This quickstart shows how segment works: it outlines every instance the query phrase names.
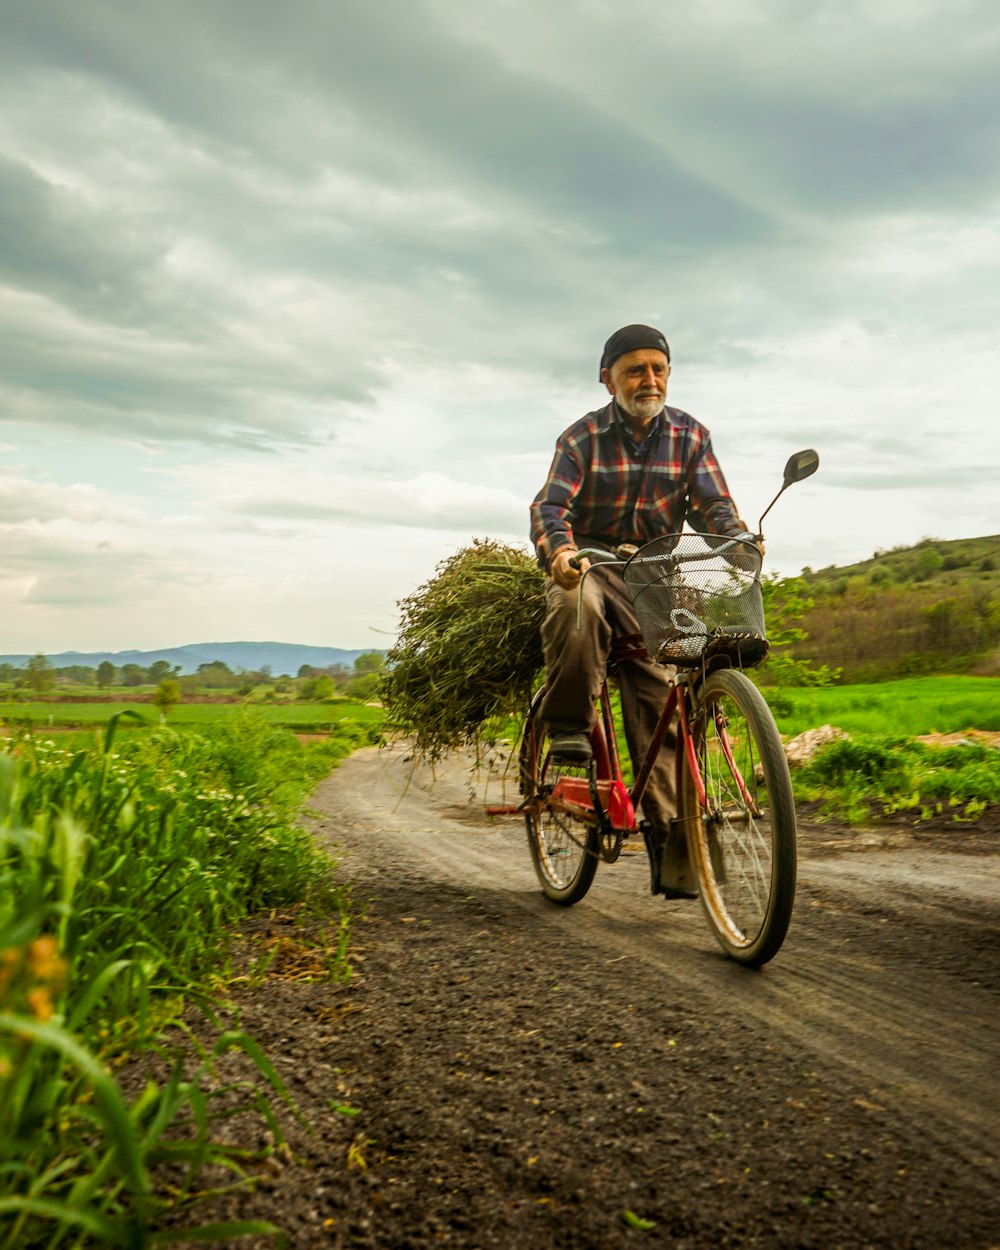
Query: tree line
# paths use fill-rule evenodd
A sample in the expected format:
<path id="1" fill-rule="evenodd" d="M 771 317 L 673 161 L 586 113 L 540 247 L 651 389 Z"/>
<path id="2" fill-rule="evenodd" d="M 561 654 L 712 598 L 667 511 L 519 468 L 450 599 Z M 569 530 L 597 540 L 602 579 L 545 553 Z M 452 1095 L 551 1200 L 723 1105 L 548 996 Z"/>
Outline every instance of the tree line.
<path id="1" fill-rule="evenodd" d="M 764 586 L 766 615 L 773 656 L 773 676 L 785 684 L 807 684 L 833 678 L 845 681 L 875 681 L 936 673 L 999 674 L 1000 664 L 1000 536 L 942 542 L 926 538 L 916 545 L 876 552 L 871 559 L 846 568 L 804 569 L 799 577 L 769 580 Z"/>
<path id="2" fill-rule="evenodd" d="M 96 666 L 78 665 L 54 666 L 42 652 L 30 658 L 24 667 L 0 663 L 0 685 L 39 696 L 85 689 L 107 691 L 117 688 L 161 687 L 165 682 L 176 683 L 179 695 L 213 691 L 247 696 L 263 687 L 278 695 L 321 701 L 338 693 L 363 700 L 372 694 L 384 664 L 384 653 L 373 651 L 358 656 L 351 667 L 339 664 L 318 668 L 302 664 L 294 678 L 288 674 L 274 675 L 267 665 L 258 670 L 233 669 L 223 660 L 203 662 L 194 674 L 181 675 L 180 667 L 160 659 L 147 666 L 132 662 L 117 666 L 106 660 Z"/>

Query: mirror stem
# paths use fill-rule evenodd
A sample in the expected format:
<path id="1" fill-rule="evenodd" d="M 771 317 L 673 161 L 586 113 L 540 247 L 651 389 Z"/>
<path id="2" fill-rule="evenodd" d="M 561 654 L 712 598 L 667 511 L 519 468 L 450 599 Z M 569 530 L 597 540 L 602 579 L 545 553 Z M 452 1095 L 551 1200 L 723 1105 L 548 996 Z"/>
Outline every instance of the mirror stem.
<path id="1" fill-rule="evenodd" d="M 762 537 L 762 522 L 777 501 L 787 488 L 788 483 L 785 483 L 768 506 L 761 515 L 758 522 L 758 528 L 757 532 L 759 537 Z"/>

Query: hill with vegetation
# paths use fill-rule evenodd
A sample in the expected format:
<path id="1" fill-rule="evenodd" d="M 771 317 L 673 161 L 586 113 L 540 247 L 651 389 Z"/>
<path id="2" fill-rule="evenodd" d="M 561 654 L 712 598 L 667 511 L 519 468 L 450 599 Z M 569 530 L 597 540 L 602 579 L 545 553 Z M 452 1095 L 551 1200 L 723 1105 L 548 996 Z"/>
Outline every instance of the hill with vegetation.
<path id="1" fill-rule="evenodd" d="M 805 636 L 788 642 L 787 655 L 842 672 L 842 680 L 853 682 L 885 680 L 939 672 L 1000 676 L 1000 535 L 983 537 L 948 541 L 925 538 L 915 545 L 876 551 L 870 559 L 843 567 L 805 568 L 799 578 L 784 580 L 773 595 L 779 619 L 782 612 Z"/>

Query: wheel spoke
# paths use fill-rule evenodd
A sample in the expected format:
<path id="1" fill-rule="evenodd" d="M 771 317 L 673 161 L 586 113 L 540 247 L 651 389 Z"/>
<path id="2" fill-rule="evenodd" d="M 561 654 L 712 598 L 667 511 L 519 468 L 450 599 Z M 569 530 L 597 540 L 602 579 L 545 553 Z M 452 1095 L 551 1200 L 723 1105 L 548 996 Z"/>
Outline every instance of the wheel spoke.
<path id="1" fill-rule="evenodd" d="M 546 894 L 555 901 L 566 904 L 578 901 L 587 892 L 593 880 L 597 861 L 596 828 L 572 813 L 550 805 L 549 798 L 561 777 L 587 778 L 589 770 L 564 764 L 551 756 L 547 735 L 533 724 L 527 729 L 522 756 L 522 785 L 530 800 L 526 808 L 526 820 L 529 844 L 538 877 Z"/>
<path id="2" fill-rule="evenodd" d="M 755 938 L 765 918 L 770 890 L 771 862 L 770 836 L 765 824 L 767 799 L 757 783 L 753 743 L 740 711 L 730 699 L 720 696 L 708 721 L 709 734 L 704 752 L 705 768 L 712 782 L 710 810 L 713 829 L 721 851 L 723 871 L 717 878 L 722 903 L 734 928 L 747 940 Z"/>
<path id="3" fill-rule="evenodd" d="M 706 796 L 705 809 L 700 808 L 694 786 L 688 778 L 683 786 L 686 826 L 692 830 L 691 849 L 700 881 L 703 906 L 724 948 L 737 959 L 756 964 L 771 958 L 781 944 L 789 920 L 794 892 L 795 854 L 794 806 L 781 744 L 765 702 L 746 677 L 736 671 L 714 673 L 705 683 L 697 716 L 692 723 Z"/>
<path id="4" fill-rule="evenodd" d="M 537 833 L 539 854 L 555 886 L 561 890 L 570 885 L 577 875 L 581 861 L 587 854 L 587 827 L 566 812 L 556 810 L 542 802 L 537 813 Z M 586 776 L 586 770 L 557 764 L 546 751 L 540 780 L 543 792 L 550 795 L 560 776 Z"/>

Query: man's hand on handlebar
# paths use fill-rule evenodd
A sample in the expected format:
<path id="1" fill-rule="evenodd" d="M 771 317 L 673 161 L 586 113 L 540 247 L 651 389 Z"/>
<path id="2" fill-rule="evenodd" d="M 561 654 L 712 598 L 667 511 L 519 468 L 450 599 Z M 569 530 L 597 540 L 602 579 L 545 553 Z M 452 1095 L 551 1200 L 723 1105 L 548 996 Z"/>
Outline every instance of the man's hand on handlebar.
<path id="1" fill-rule="evenodd" d="M 765 546 L 762 534 L 755 534 L 748 530 L 746 530 L 734 536 L 735 537 L 755 545 L 763 558 L 765 552 Z"/>
<path id="2" fill-rule="evenodd" d="M 554 554 L 549 563 L 549 572 L 558 585 L 565 589 L 572 589 L 577 586 L 583 573 L 590 565 L 590 561 L 585 557 L 579 558 L 578 567 L 571 562 L 578 558 L 578 551 L 574 548 L 563 546 Z"/>

